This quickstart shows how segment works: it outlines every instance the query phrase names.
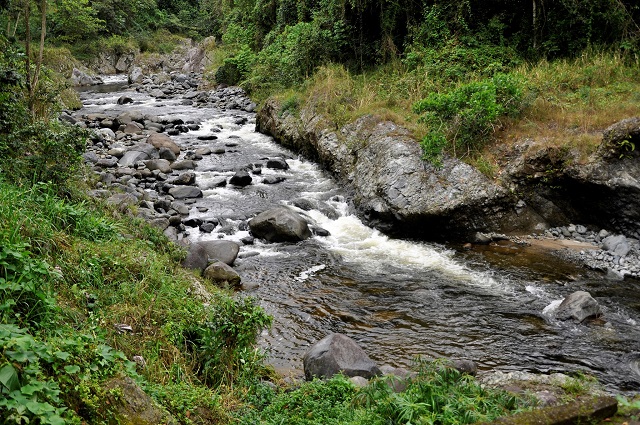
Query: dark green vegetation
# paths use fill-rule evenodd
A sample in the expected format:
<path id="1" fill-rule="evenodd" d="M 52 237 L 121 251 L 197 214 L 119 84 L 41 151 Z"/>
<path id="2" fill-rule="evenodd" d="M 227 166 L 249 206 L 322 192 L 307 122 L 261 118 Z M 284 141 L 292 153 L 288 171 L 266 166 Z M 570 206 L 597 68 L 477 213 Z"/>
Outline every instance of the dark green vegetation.
<path id="1" fill-rule="evenodd" d="M 368 386 L 357 390 L 343 376 L 337 376 L 324 383 L 318 380 L 307 383 L 292 391 L 282 391 L 275 393 L 267 389 L 253 397 L 254 408 L 242 417 L 242 424 L 369 424 L 465 424 L 480 421 L 489 421 L 499 416 L 511 413 L 531 405 L 506 392 L 484 390 L 470 376 L 465 375 L 438 362 L 419 362 L 418 373 L 403 392 L 397 393 L 392 389 L 400 384 L 399 378 L 391 376 L 373 379 Z"/>

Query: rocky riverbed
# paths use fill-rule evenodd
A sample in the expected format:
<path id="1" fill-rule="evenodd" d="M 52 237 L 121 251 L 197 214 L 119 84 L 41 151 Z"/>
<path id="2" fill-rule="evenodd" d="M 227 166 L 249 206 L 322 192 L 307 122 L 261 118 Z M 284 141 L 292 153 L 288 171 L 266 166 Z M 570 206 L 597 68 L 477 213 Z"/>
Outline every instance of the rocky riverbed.
<path id="1" fill-rule="evenodd" d="M 236 283 L 237 276 L 277 319 L 269 335 L 262 335 L 278 367 L 297 369 L 307 348 L 331 332 L 343 332 L 358 341 L 375 360 L 397 367 L 408 367 L 414 354 L 474 359 L 480 369 L 527 367 L 530 371 L 570 371 L 583 364 L 585 355 L 597 359 L 587 368 L 603 375 L 605 382 L 634 387 L 618 378 L 637 363 L 632 342 L 614 346 L 587 322 L 578 325 L 579 332 L 587 332 L 589 337 L 568 348 L 562 345 L 573 337 L 574 328 L 542 312 L 550 303 L 582 289 L 577 283 L 557 288 L 542 285 L 525 276 L 516 280 L 509 274 L 461 265 L 446 247 L 391 239 L 363 225 L 352 212 L 366 213 L 358 205 L 363 195 L 356 195 L 355 208 L 350 205 L 353 187 L 338 188 L 313 165 L 296 157 L 295 153 L 276 147 L 265 136 L 247 132 L 255 120 L 254 105 L 239 88 L 200 89 L 199 74 L 176 72 L 140 76 L 137 83 L 122 82 L 114 94 L 85 96 L 84 110 L 63 115 L 63 119 L 95 130 L 84 156 L 100 180 L 94 194 L 153 223 L 174 241 L 190 245 L 189 263 L 215 281 Z M 618 248 L 598 248 L 607 237 L 598 229 L 567 225 L 563 228 L 549 228 L 529 237 L 503 237 L 518 243 L 575 240 L 602 252 L 606 267 L 614 270 L 615 255 L 633 278 L 637 272 L 629 264 L 637 259 L 637 242 L 626 236 L 629 251 L 623 256 Z M 302 218 L 305 225 L 298 225 L 301 242 L 280 242 L 265 233 L 258 237 L 250 222 L 261 213 L 282 205 Z M 610 326 L 607 331 L 634 335 L 631 310 L 609 299 L 597 295 Z M 379 209 L 378 222 L 389 212 L 374 197 L 368 205 Z M 488 232 L 489 237 L 472 243 L 499 243 L 503 236 Z M 394 199 L 399 202 L 409 188 L 396 185 Z M 511 332 L 501 333 L 500 329 L 519 329 L 526 340 Z M 457 177 L 454 187 L 464 187 L 464 172 Z M 553 346 L 550 353 L 536 352 L 540 346 Z M 414 177 L 407 175 L 402 180 L 406 186 Z M 517 203 L 512 216 L 525 206 Z M 623 358 L 621 365 L 614 365 L 613 358 Z M 223 266 L 233 265 L 235 276 Z M 209 258 L 219 258 L 219 263 L 210 264 Z M 472 213 L 460 213 L 472 221 Z M 465 171 L 453 164 L 451 170 Z M 445 197 L 446 184 L 439 189 Z"/>

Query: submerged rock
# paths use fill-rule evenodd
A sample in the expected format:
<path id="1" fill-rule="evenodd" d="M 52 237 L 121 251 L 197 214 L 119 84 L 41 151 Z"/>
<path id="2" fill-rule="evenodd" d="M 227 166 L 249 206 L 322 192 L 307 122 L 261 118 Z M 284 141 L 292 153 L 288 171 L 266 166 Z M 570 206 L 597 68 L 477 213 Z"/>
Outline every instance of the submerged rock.
<path id="1" fill-rule="evenodd" d="M 382 374 L 381 370 L 357 344 L 354 340 L 342 334 L 334 333 L 324 338 L 312 346 L 305 355 L 303 361 L 305 377 L 307 380 L 311 380 L 315 377 L 328 379 L 337 374 L 341 373 L 348 377 L 359 376 L 369 379 Z"/>

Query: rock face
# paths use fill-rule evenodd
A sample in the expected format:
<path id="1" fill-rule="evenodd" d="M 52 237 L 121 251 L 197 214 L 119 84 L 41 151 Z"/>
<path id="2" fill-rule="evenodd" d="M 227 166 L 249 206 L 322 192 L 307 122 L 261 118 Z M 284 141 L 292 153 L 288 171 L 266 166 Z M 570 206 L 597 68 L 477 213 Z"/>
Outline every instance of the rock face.
<path id="1" fill-rule="evenodd" d="M 297 242 L 311 237 L 311 232 L 305 219 L 295 212 L 285 207 L 278 207 L 261 213 L 249 221 L 251 231 L 255 237 L 264 239 L 271 242 Z"/>
<path id="2" fill-rule="evenodd" d="M 310 381 L 315 377 L 328 379 L 337 374 L 341 373 L 348 377 L 359 376 L 369 379 L 382 373 L 379 368 L 357 344 L 354 340 L 342 334 L 331 334 L 315 344 L 308 350 L 303 359 L 305 378 Z"/>
<path id="3" fill-rule="evenodd" d="M 602 142 L 594 154 L 584 160 L 577 151 L 563 147 L 550 147 L 532 140 L 524 140 L 496 155 L 506 163 L 502 176 L 503 184 L 515 192 L 521 193 L 526 204 L 538 213 L 551 226 L 560 226 L 573 222 L 583 223 L 615 231 L 637 239 L 640 238 L 640 116 L 618 122 L 604 130 Z"/>
<path id="4" fill-rule="evenodd" d="M 421 159 L 420 145 L 410 136 L 408 131 L 392 123 L 369 116 L 363 117 L 337 131 L 328 130 L 333 126 L 311 110 L 301 110 L 299 118 L 289 114 L 280 114 L 281 106 L 275 101 L 269 99 L 257 115 L 257 130 L 272 136 L 282 144 L 317 160 L 334 173 L 339 180 L 353 192 L 354 203 L 371 225 L 396 234 L 429 237 L 456 234 L 468 234 L 478 231 L 508 231 L 530 229 L 543 220 L 526 207 L 516 210 L 517 199 L 506 189 L 494 183 L 471 166 L 453 158 L 445 158 L 443 167 L 439 169 Z"/>
<path id="5" fill-rule="evenodd" d="M 581 322 L 590 317 L 596 317 L 602 314 L 601 308 L 595 299 L 593 299 L 589 293 L 584 291 L 577 291 L 567 296 L 558 307 L 556 314 L 556 318 L 563 320 L 573 319 L 579 322 Z"/>

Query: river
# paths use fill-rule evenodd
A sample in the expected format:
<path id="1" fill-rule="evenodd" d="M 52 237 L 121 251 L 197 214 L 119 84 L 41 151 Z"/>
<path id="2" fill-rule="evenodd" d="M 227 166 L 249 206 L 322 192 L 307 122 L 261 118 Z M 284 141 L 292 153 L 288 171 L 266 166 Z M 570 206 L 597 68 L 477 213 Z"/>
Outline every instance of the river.
<path id="1" fill-rule="evenodd" d="M 179 98 L 158 101 L 144 93 L 127 91 L 121 80 L 112 79 L 105 85 L 81 91 L 83 114 L 102 112 L 114 114 L 131 109 L 162 116 L 176 116 L 199 124 L 201 128 L 172 138 L 186 150 L 206 146 L 225 150 L 225 154 L 204 156 L 196 170 L 198 186 L 204 187 L 219 176 L 231 176 L 236 169 L 252 164 L 264 164 L 266 158 L 285 158 L 290 167 L 287 171 L 262 168 L 262 174 L 254 174 L 252 184 L 243 188 L 231 187 L 204 189 L 204 197 L 198 200 L 192 214 L 204 219 L 216 218 L 220 223 L 212 233 L 200 233 L 197 228 L 189 230 L 191 241 L 214 239 L 240 240 L 249 235 L 246 220 L 275 205 L 289 205 L 329 232 L 329 237 L 315 237 L 299 243 L 256 243 L 242 246 L 235 268 L 245 281 L 257 284 L 257 288 L 241 293 L 253 296 L 275 320 L 272 328 L 261 335 L 259 344 L 267 350 L 270 363 L 280 371 L 302 371 L 302 356 L 311 345 L 331 332 L 341 332 L 355 339 L 376 362 L 396 366 L 410 366 L 417 356 L 436 358 L 466 358 L 475 361 L 480 370 L 522 370 L 542 373 L 579 371 L 596 376 L 608 390 L 622 393 L 640 390 L 640 283 L 636 280 L 610 281 L 599 274 L 567 264 L 544 252 L 512 245 L 463 249 L 460 245 L 393 239 L 365 225 L 355 214 L 346 192 L 317 165 L 288 151 L 263 134 L 255 132 L 255 113 L 185 106 Z M 604 309 L 604 320 L 587 324 L 556 321 L 543 310 L 577 289 L 589 291 Z M 116 101 L 123 93 L 134 98 L 134 104 L 116 105 Z M 285 179 L 278 184 L 264 184 L 264 179 L 275 175 Z M 315 207 L 307 212 L 294 206 L 302 201 Z M 218 140 L 202 141 L 197 136 L 217 134 Z"/>

